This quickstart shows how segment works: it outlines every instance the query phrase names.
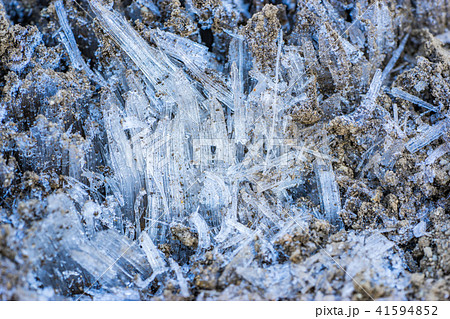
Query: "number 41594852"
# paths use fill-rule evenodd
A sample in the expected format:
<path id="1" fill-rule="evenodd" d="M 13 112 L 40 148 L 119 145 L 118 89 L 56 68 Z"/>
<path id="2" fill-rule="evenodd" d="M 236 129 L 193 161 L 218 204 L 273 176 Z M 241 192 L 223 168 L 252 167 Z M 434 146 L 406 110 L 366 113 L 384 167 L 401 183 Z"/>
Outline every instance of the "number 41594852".
<path id="1" fill-rule="evenodd" d="M 436 316 L 437 314 L 437 306 L 408 306 L 410 307 L 404 306 L 379 306 L 376 310 L 376 312 L 380 315 L 416 315 L 422 315 L 426 316 L 428 315 L 432 315 Z"/>

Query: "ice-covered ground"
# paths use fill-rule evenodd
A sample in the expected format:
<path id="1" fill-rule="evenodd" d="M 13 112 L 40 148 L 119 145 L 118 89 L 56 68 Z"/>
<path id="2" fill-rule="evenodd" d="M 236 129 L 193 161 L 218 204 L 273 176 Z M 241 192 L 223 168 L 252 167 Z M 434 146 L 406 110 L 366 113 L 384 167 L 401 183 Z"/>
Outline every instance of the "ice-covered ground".
<path id="1" fill-rule="evenodd" d="M 0 146 L 2 153 L 0 160 L 0 298 L 9 299 L 127 300 L 132 299 L 201 300 L 226 299 L 301 300 L 448 299 L 450 295 L 449 210 L 449 124 L 450 68 L 449 33 L 450 7 L 448 1 L 344 1 L 330 0 L 278 1 L 199 0 L 83 1 L 0 1 Z"/>

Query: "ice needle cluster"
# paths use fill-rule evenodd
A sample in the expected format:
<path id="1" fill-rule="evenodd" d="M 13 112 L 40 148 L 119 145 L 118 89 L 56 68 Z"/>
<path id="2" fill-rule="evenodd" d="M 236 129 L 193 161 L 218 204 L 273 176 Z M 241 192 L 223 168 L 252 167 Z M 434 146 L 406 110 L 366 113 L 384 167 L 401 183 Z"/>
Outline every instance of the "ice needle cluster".
<path id="1" fill-rule="evenodd" d="M 3 198 L 13 198 L 7 188 L 21 195 L 2 204 L 0 241 L 23 242 L 24 250 L 11 260 L 31 270 L 14 293 L 25 298 L 35 298 L 32 292 L 44 288 L 43 298 L 102 299 L 320 299 L 325 298 L 344 299 L 408 298 L 414 264 L 404 247 L 418 241 L 426 246 L 427 227 L 444 204 L 433 199 L 449 185 L 437 163 L 449 153 L 448 136 L 449 51 L 444 46 L 446 30 L 416 31 L 406 10 L 401 10 L 391 1 L 358 1 L 357 5 L 338 0 L 286 2 L 276 6 L 238 1 L 187 1 L 183 6 L 177 1 L 134 1 L 116 6 L 100 0 L 81 1 L 77 4 L 57 0 L 45 11 L 56 30 L 50 39 L 33 38 L 37 44 L 22 56 L 4 54 L 2 72 L 9 72 L 0 106 L 3 156 L 0 160 L 0 172 Z M 424 49 L 431 58 L 415 57 L 407 45 L 411 38 L 430 37 Z M 27 114 L 20 111 L 29 96 L 36 102 Z M 21 37 L 9 26 L 4 27 L 9 37 Z M 416 78 L 424 69 L 429 71 L 429 80 Z M 44 39 L 56 45 L 44 53 Z M 13 262 L 1 263 L 0 267 L 19 268 Z M 0 281 L 0 296 L 7 295 Z M 59 66 L 58 53 L 67 67 Z M 428 22 L 425 12 L 417 18 Z M 0 3 L 1 13 L 9 7 Z M 14 168 L 22 168 L 19 178 Z M 421 207 L 420 199 L 430 200 Z"/>

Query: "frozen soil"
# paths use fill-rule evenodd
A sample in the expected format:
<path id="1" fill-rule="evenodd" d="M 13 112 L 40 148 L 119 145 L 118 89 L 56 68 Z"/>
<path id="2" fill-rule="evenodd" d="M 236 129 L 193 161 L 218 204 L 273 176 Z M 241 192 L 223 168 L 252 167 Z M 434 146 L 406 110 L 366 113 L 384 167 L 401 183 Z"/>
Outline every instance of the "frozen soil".
<path id="1" fill-rule="evenodd" d="M 233 36 L 245 44 L 244 60 L 253 62 L 244 67 L 244 94 L 250 94 L 260 73 L 271 79 L 285 80 L 294 65 L 278 60 L 281 40 L 284 45 L 283 52 L 300 57 L 305 65 L 304 97 L 294 101 L 284 115 L 291 119 L 283 137 L 291 139 L 304 138 L 315 148 L 333 158 L 331 163 L 340 196 L 339 225 L 326 219 L 311 159 L 302 164 L 302 183 L 285 190 L 293 204 L 308 213 L 284 231 L 272 225 L 266 232 L 275 234 L 269 241 L 264 230 L 258 231 L 258 207 L 247 199 L 260 191 L 249 180 L 239 193 L 239 222 L 255 232 L 231 254 L 217 248 L 190 223 L 153 226 L 166 237 L 154 247 L 166 260 L 165 272 L 158 273 L 137 246 L 126 253 L 128 257 L 116 256 L 127 273 L 98 280 L 95 270 L 85 266 L 81 260 L 102 260 L 101 238 L 123 252 L 147 229 L 145 210 L 151 191 L 136 182 L 136 201 L 119 206 L 112 196 L 114 190 L 109 182 L 115 174 L 105 147 L 109 137 L 101 106 L 112 98 L 124 104 L 136 92 L 149 92 L 140 70 L 102 25 L 86 0 L 63 2 L 80 53 L 95 76 L 75 66 L 60 38 L 60 23 L 54 1 L 24 0 L 0 0 L 0 300 L 98 300 L 102 299 L 193 300 L 450 300 L 450 124 L 443 124 L 438 132 L 413 153 L 408 143 L 421 137 L 427 130 L 447 120 L 450 113 L 450 2 L 446 0 L 411 0 L 347 1 L 336 0 L 268 1 L 173 0 L 145 1 L 114 0 L 101 2 L 120 13 L 151 47 L 157 48 L 154 30 L 169 32 L 205 46 L 218 66 L 216 70 L 205 68 L 204 73 L 218 85 L 231 85 L 218 74 L 233 69 L 231 56 L 236 52 Z M 374 108 L 364 114 L 361 121 L 354 121 L 377 69 L 384 69 L 406 35 L 408 40 L 395 66 L 384 81 Z M 437 108 L 438 112 L 428 110 L 391 92 L 395 87 Z M 278 205 L 269 189 L 263 197 L 271 208 Z M 224 215 L 220 208 L 212 208 L 200 213 Z M 203 83 L 191 69 L 186 71 L 189 79 Z M 375 18 L 378 14 L 387 20 L 380 26 Z M 283 209 L 273 214 L 291 215 Z M 212 230 L 221 225 L 208 222 Z M 81 246 L 91 247 L 74 253 Z M 245 155 L 252 150 L 243 146 Z"/>

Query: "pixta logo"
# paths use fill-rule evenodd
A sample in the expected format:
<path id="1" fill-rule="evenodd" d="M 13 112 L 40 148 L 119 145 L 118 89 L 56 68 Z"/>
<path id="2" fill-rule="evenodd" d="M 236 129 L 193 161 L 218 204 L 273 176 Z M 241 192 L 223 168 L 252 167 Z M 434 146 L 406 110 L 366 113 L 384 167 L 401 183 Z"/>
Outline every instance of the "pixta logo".
<path id="1" fill-rule="evenodd" d="M 351 305 L 348 309 L 348 310 L 341 307 L 329 307 L 323 306 L 325 307 L 316 308 L 316 319 L 317 317 L 326 316 L 339 316 L 352 317 L 352 318 L 359 315 L 359 308 L 351 307 Z"/>

